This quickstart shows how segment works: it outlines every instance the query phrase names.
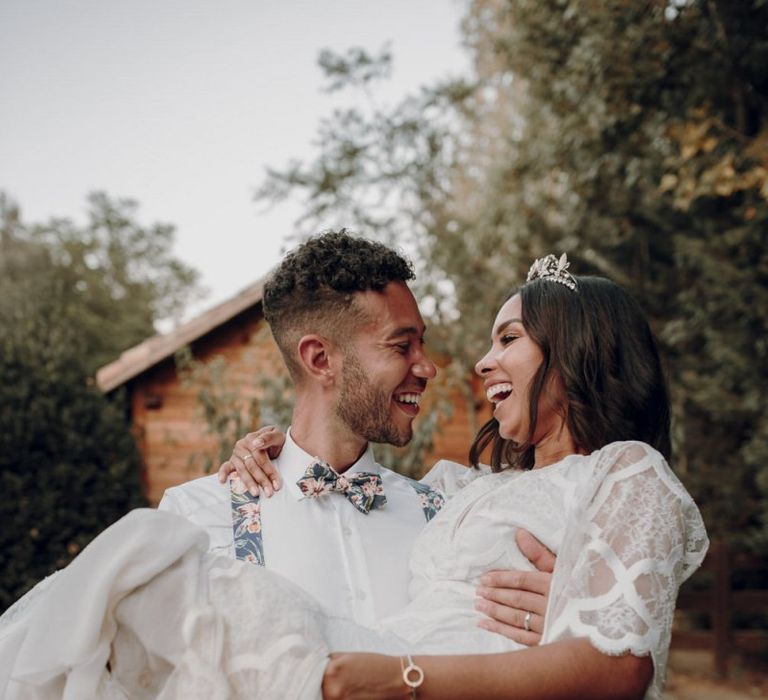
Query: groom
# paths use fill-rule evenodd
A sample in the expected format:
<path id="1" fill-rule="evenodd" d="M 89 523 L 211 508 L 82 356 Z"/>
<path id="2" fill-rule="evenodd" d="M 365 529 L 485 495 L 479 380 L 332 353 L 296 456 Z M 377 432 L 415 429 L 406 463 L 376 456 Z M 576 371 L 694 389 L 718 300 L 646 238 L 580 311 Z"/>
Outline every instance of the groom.
<path id="1" fill-rule="evenodd" d="M 268 567 L 302 587 L 332 611 L 367 625 L 404 607 L 408 599 L 408 558 L 413 540 L 444 503 L 439 492 L 376 464 L 369 442 L 404 446 L 410 441 L 421 398 L 436 369 L 424 350 L 425 325 L 407 282 L 413 278 L 412 266 L 401 256 L 385 246 L 339 231 L 316 236 L 289 253 L 264 285 L 264 313 L 295 386 L 295 406 L 286 444 L 275 463 L 285 485 L 270 498 L 251 497 L 241 482 L 221 484 L 214 474 L 168 490 L 158 507 L 180 513 L 208 531 L 212 549 Z M 531 644 L 539 640 L 546 598 L 546 574 L 498 571 L 480 591 L 479 609 L 492 617 L 483 625 Z M 239 458 L 251 459 L 239 446 Z"/>

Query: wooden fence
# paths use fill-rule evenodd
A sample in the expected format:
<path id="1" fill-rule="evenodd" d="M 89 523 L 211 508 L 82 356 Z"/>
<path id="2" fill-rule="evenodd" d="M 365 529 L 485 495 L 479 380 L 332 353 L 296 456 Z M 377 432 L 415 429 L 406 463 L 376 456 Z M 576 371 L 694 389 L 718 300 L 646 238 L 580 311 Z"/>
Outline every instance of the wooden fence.
<path id="1" fill-rule="evenodd" d="M 765 625 L 760 629 L 739 629 L 734 623 L 734 613 L 762 614 L 764 622 L 768 619 L 768 562 L 742 554 L 734 554 L 723 541 L 714 541 L 711 546 L 700 573 L 695 574 L 682 588 L 678 598 L 677 610 L 705 614 L 709 619 L 709 629 L 699 630 L 674 630 L 672 638 L 672 646 L 677 648 L 706 649 L 713 651 L 715 669 L 722 678 L 728 675 L 729 656 L 733 651 L 750 654 L 768 654 L 768 629 Z M 733 585 L 734 573 L 752 573 L 758 578 L 762 572 L 762 589 L 735 589 Z M 696 590 L 704 584 L 704 590 Z"/>

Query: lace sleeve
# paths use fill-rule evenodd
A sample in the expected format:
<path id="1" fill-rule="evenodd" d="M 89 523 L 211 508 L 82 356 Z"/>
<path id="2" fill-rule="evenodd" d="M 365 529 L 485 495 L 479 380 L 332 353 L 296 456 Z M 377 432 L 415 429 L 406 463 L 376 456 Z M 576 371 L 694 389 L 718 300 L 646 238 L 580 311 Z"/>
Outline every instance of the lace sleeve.
<path id="1" fill-rule="evenodd" d="M 451 498 L 461 489 L 481 476 L 491 473 L 490 467 L 482 465 L 477 469 L 447 460 L 440 460 L 420 479 L 420 483 L 424 484 L 438 491 L 447 498 Z"/>
<path id="2" fill-rule="evenodd" d="M 575 637 L 586 637 L 601 652 L 614 656 L 628 652 L 638 656 L 651 654 L 654 664 L 654 679 L 646 697 L 660 697 L 670 638 L 673 614 L 679 586 L 701 564 L 708 545 L 704 524 L 694 502 L 658 452 L 642 442 L 612 443 L 595 454 L 594 472 L 577 494 L 576 504 L 569 516 L 568 534 L 559 554 L 553 581 L 543 642 Z"/>

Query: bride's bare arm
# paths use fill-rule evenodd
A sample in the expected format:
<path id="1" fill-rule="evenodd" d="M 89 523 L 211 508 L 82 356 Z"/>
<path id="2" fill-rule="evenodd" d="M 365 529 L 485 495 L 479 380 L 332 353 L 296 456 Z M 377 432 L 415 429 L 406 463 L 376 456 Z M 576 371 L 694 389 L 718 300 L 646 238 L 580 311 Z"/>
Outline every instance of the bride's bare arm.
<path id="1" fill-rule="evenodd" d="M 424 671 L 424 681 L 417 691 L 417 697 L 423 700 L 438 698 L 442 700 L 481 700 L 485 698 L 513 697 L 520 700 L 570 700 L 574 698 L 607 699 L 641 699 L 653 677 L 653 666 L 650 656 L 640 657 L 631 655 L 609 656 L 598 651 L 585 639 L 571 639 L 547 645 L 501 654 L 458 656 L 416 656 L 413 660 Z M 333 655 L 326 669 L 322 687 L 324 700 L 367 698 L 379 700 L 410 697 L 410 691 L 403 681 L 401 658 L 374 654 L 343 653 Z"/>

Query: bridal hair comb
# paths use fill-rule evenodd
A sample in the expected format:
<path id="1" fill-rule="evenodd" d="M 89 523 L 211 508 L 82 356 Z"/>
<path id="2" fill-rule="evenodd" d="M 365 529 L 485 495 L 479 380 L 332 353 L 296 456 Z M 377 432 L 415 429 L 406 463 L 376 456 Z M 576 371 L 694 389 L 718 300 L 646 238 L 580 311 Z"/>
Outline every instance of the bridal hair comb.
<path id="1" fill-rule="evenodd" d="M 544 279 L 562 284 L 573 291 L 577 291 L 577 283 L 575 279 L 568 270 L 570 264 L 565 253 L 563 253 L 558 260 L 552 253 L 544 257 L 534 261 L 529 270 L 526 281 L 529 282 L 538 279 Z"/>

